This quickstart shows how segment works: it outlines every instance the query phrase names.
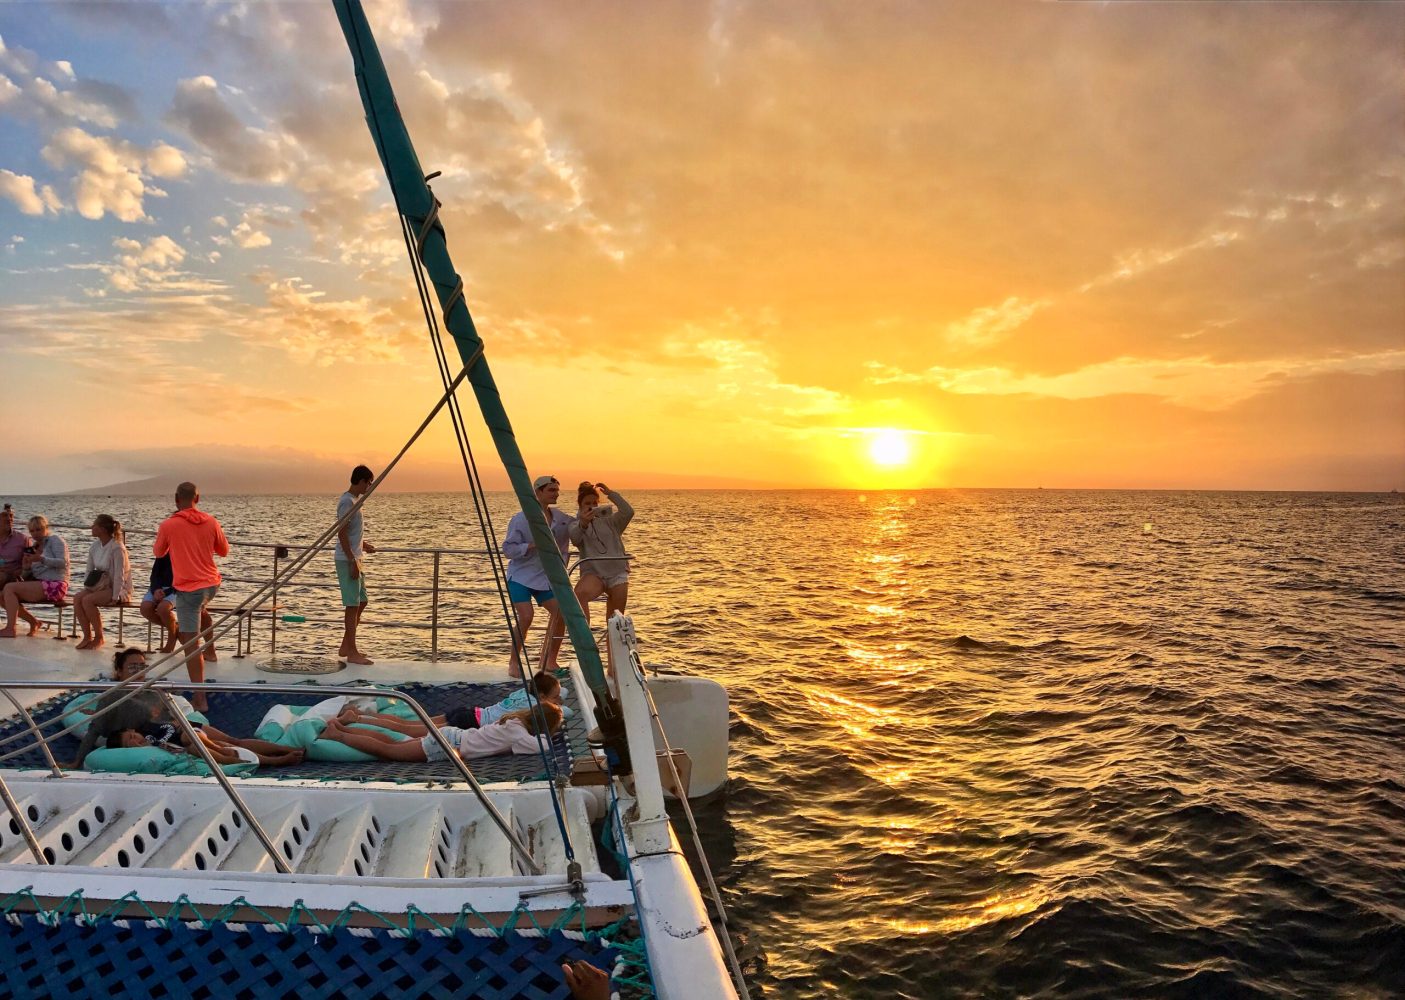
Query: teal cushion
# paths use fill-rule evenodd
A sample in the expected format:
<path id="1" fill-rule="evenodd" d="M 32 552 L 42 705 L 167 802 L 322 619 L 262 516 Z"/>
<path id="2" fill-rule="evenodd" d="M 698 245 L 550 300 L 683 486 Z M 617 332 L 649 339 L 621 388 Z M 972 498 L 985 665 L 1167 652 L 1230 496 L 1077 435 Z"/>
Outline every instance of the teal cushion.
<path id="1" fill-rule="evenodd" d="M 337 741 L 319 739 L 326 724 L 325 720 L 316 717 L 302 719 L 285 728 L 274 723 L 267 723 L 256 732 L 257 738 L 287 746 L 305 749 L 308 760 L 328 762 L 364 762 L 378 759 Z M 414 738 L 369 725 L 358 725 L 358 727 L 389 734 L 398 740 Z"/>
<path id="2" fill-rule="evenodd" d="M 73 735 L 81 739 L 86 733 L 92 716 L 79 710 L 97 700 L 102 692 L 90 691 L 79 695 L 66 704 L 63 710 L 62 723 L 65 728 L 74 727 Z"/>
<path id="3" fill-rule="evenodd" d="M 95 772 L 106 772 L 175 775 L 210 775 L 209 767 L 201 760 L 188 754 L 173 754 L 156 747 L 134 747 L 136 748 L 97 749 L 88 754 L 84 762 L 85 769 Z M 257 769 L 257 763 L 240 762 L 221 766 L 223 771 L 230 775 L 240 775 L 249 773 Z"/>

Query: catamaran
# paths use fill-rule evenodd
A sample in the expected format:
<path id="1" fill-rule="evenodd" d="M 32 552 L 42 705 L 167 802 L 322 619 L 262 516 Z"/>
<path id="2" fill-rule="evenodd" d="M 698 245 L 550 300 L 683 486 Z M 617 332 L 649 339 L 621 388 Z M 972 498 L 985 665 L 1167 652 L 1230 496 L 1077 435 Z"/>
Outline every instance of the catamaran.
<path id="1" fill-rule="evenodd" d="M 304 749 L 302 762 L 275 772 L 216 762 L 175 698 L 183 688 L 184 651 L 154 656 L 148 670 L 126 681 L 94 680 L 94 659 L 66 642 L 15 639 L 0 650 L 0 691 L 14 711 L 0 721 L 0 909 L 4 914 L 3 992 L 11 997 L 567 997 L 562 962 L 584 959 L 611 972 L 616 996 L 722 1000 L 746 994 L 710 873 L 701 865 L 717 906 L 718 933 L 670 823 L 664 789 L 674 791 L 691 826 L 688 796 L 713 793 L 726 783 L 726 691 L 703 677 L 647 676 L 631 619 L 616 613 L 605 627 L 610 676 L 541 511 L 453 266 L 437 202 L 413 148 L 359 0 L 333 0 L 349 48 L 373 141 L 389 180 L 445 391 L 420 426 L 354 509 L 309 544 L 276 546 L 272 573 L 220 615 L 208 641 L 233 635 L 236 655 L 222 657 L 218 680 L 207 684 L 210 723 Z M 464 761 L 430 720 L 451 704 L 488 705 L 512 689 L 501 665 L 446 662 L 437 656 L 439 553 L 435 554 L 432 657 L 364 666 L 277 654 L 277 623 L 295 619 L 278 604 L 426 429 L 445 410 L 451 415 L 509 640 L 518 643 L 483 489 L 456 392 L 469 385 L 536 541 L 576 657 L 560 670 L 572 719 L 538 754 Z M 444 759 L 416 764 L 375 761 L 323 736 L 328 706 L 365 705 L 423 723 Z M 76 770 L 60 766 L 77 745 L 76 734 L 138 698 L 160 699 L 195 755 L 136 747 L 99 748 Z M 268 649 L 255 649 L 255 622 L 270 624 Z M 459 358 L 451 365 L 439 320 Z M 61 605 L 55 638 L 66 639 Z"/>

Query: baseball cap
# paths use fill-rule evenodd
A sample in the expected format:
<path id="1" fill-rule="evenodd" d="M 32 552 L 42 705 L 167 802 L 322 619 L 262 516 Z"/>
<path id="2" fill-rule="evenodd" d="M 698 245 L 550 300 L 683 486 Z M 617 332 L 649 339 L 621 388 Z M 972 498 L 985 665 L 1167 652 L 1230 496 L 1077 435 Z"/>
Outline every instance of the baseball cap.
<path id="1" fill-rule="evenodd" d="M 555 484 L 559 486 L 559 482 L 555 477 L 548 475 L 544 475 L 536 478 L 533 483 L 534 491 L 548 485 Z"/>

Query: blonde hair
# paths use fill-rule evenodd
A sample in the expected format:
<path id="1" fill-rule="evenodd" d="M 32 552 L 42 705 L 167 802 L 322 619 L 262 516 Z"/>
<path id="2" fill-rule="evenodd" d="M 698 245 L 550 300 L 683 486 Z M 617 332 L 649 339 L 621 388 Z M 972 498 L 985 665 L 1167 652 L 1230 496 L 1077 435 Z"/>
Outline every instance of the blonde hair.
<path id="1" fill-rule="evenodd" d="M 27 527 L 32 527 L 37 525 L 47 533 L 49 523 L 44 515 L 38 514 L 30 516 L 26 523 Z"/>
<path id="2" fill-rule="evenodd" d="M 498 720 L 498 724 L 504 724 L 512 720 L 519 721 L 532 735 L 549 735 L 556 732 L 562 726 L 563 716 L 560 708 L 549 702 L 539 702 L 531 708 L 506 713 Z"/>

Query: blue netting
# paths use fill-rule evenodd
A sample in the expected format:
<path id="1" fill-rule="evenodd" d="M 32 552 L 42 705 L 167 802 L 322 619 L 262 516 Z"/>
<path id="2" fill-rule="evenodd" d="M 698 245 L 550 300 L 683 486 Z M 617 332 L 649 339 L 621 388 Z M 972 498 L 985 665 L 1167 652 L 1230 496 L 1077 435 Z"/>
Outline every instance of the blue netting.
<path id="1" fill-rule="evenodd" d="M 231 1000 L 286 997 L 373 1000 L 386 997 L 408 998 L 556 1000 L 570 996 L 559 969 L 564 960 L 585 959 L 609 971 L 615 954 L 596 939 L 581 940 L 557 930 L 541 936 L 511 931 L 480 936 L 463 929 L 450 934 L 403 934 L 387 930 L 294 927 L 115 920 L 44 920 L 33 914 L 11 913 L 3 921 L 0 967 L 6 996 L 18 998 L 109 998 L 121 996 Z"/>
<path id="2" fill-rule="evenodd" d="M 412 763 L 371 761 L 342 763 L 307 761 L 291 767 L 260 769 L 259 777 L 308 778 L 323 780 L 416 782 L 430 780 L 458 782 L 463 780 L 450 762 Z M 210 710 L 206 713 L 214 726 L 234 736 L 251 736 L 266 712 L 273 704 L 311 704 L 326 697 L 309 683 L 309 695 L 220 693 L 216 684 L 207 688 Z M 460 705 L 487 706 L 520 689 L 520 683 L 492 685 L 458 684 L 443 685 L 405 684 L 396 688 L 419 702 L 432 715 Z M 480 782 L 526 781 L 545 774 L 541 755 L 505 755 L 468 761 L 471 770 Z M 556 759 L 563 771 L 569 773 L 572 760 L 586 754 L 585 732 L 577 694 L 573 689 L 565 701 L 574 713 L 553 742 Z M 31 713 L 40 724 L 55 717 L 76 694 L 70 690 L 33 708 Z M 12 768 L 39 768 L 47 766 L 38 748 L 0 764 Z M 80 741 L 69 735 L 54 742 L 53 751 L 60 761 L 74 758 Z M 0 739 L 28 729 L 25 723 L 13 717 L 0 726 Z M 3 748 L 7 752 L 25 744 L 19 741 Z M 60 725 L 46 731 L 56 732 Z"/>

